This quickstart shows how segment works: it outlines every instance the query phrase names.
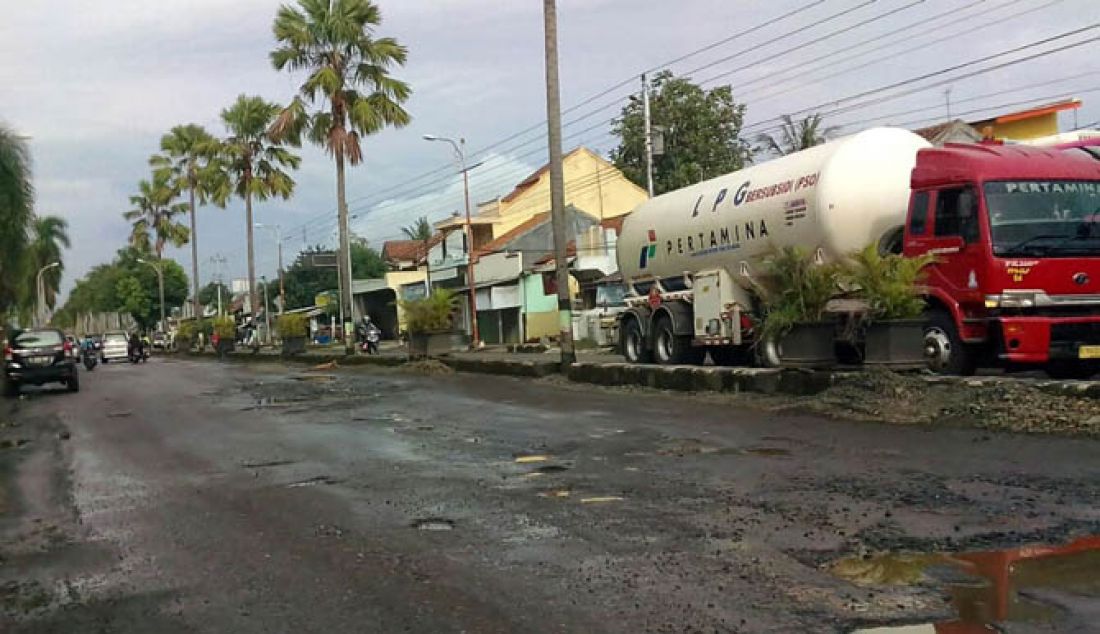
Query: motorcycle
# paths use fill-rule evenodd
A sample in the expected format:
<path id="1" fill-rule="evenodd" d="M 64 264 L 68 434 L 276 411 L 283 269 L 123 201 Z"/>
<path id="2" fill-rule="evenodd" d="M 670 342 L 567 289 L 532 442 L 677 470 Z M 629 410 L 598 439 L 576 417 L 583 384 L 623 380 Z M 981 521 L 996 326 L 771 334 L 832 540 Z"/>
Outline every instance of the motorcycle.
<path id="1" fill-rule="evenodd" d="M 87 347 L 82 350 L 82 361 L 85 368 L 89 371 L 93 370 L 96 366 L 98 362 L 98 354 L 94 347 Z"/>
<path id="2" fill-rule="evenodd" d="M 381 331 L 377 327 L 367 328 L 361 337 L 362 341 L 360 345 L 360 350 L 368 355 L 377 354 Z"/>
<path id="3" fill-rule="evenodd" d="M 143 347 L 141 348 L 131 348 L 128 353 L 129 360 L 132 364 L 136 364 L 140 362 L 145 362 L 149 357 L 148 351 Z"/>

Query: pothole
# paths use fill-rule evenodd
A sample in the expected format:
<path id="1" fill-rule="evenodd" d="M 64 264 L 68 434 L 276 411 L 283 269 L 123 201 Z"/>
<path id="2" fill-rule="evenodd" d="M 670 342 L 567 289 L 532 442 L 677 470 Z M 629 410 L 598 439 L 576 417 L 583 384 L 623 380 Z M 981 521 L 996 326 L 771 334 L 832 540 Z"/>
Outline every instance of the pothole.
<path id="1" fill-rule="evenodd" d="M 449 518 L 424 518 L 415 520 L 411 523 L 411 527 L 424 531 L 449 531 L 455 529 L 455 521 L 450 519 Z"/>
<path id="2" fill-rule="evenodd" d="M 538 467 L 532 471 L 532 473 L 551 474 L 564 472 L 570 469 L 568 466 L 557 464 L 553 464 L 549 465 L 545 465 Z"/>
<path id="3" fill-rule="evenodd" d="M 296 488 L 320 485 L 330 485 L 339 483 L 342 480 L 326 475 L 322 475 L 294 482 L 284 485 L 288 488 Z"/>
<path id="4" fill-rule="evenodd" d="M 739 453 L 751 455 L 774 457 L 779 456 L 788 456 L 791 452 L 787 449 L 775 447 L 754 447 L 740 450 Z"/>
<path id="5" fill-rule="evenodd" d="M 263 468 L 281 466 L 297 463 L 295 460 L 268 460 L 270 461 L 248 462 L 244 462 L 239 465 L 243 468 Z"/>
<path id="6" fill-rule="evenodd" d="M 14 449 L 22 447 L 32 442 L 28 439 L 6 439 L 4 440 L 0 440 L 0 449 Z"/>

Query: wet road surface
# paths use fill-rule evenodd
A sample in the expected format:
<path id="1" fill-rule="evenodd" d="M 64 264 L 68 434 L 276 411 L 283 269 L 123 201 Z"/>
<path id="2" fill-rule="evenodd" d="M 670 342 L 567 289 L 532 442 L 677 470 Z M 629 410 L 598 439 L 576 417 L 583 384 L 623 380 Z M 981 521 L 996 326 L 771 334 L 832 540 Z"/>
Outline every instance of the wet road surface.
<path id="1" fill-rule="evenodd" d="M 31 632 L 684 632 L 844 632 L 887 625 L 951 622 L 967 610 L 972 623 L 1008 620 L 1012 631 L 1087 631 L 1096 622 L 1100 572 L 1094 537 L 1100 533 L 1100 441 L 855 423 L 759 412 L 735 403 L 700 402 L 692 397 L 476 375 L 418 376 L 387 370 L 334 372 L 155 359 L 144 367 L 110 364 L 83 375 L 80 394 L 36 392 L 0 411 L 0 437 L 14 441 L 1 454 L 0 631 Z M 1032 565 L 1019 557 L 1019 546 L 1092 544 L 1065 552 L 1025 597 L 993 576 Z M 969 562 L 972 552 L 994 572 L 942 563 Z M 959 586 L 977 588 L 970 603 L 957 600 Z"/>

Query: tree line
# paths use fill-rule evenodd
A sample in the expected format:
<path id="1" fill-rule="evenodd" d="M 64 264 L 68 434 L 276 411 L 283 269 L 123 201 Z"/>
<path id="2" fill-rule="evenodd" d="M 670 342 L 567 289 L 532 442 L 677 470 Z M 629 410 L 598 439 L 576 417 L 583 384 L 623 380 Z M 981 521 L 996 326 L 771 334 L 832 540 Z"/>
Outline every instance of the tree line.
<path id="1" fill-rule="evenodd" d="M 161 257 L 166 246 L 191 245 L 191 296 L 196 314 L 202 314 L 196 206 L 209 205 L 225 208 L 235 200 L 243 204 L 250 306 L 261 305 L 256 283 L 254 241 L 254 202 L 275 198 L 290 199 L 296 184 L 291 173 L 299 167 L 302 159 L 291 150 L 306 141 L 324 148 L 334 161 L 339 212 L 346 219 L 346 167 L 359 165 L 364 158 L 363 138 L 389 127 L 403 127 L 412 119 L 402 106 L 412 93 L 408 85 L 390 74 L 407 60 L 407 49 L 393 38 L 375 35 L 383 20 L 379 8 L 370 0 L 298 0 L 296 5 L 283 5 L 276 13 L 272 27 L 277 45 L 268 55 L 274 70 L 306 73 L 297 95 L 287 104 L 276 103 L 257 95 L 241 95 L 220 113 L 225 132 L 220 137 L 195 124 L 176 125 L 160 140 L 160 152 L 149 157 L 150 175 L 140 181 L 123 216 L 131 225 L 128 248 L 121 251 L 111 264 L 95 269 L 82 281 L 87 288 L 103 288 L 111 276 L 104 272 L 147 254 L 167 273 L 171 265 Z M 144 304 L 132 293 L 88 292 L 71 295 L 67 315 L 126 304 L 139 323 L 144 323 Z M 351 257 L 362 262 L 359 269 L 379 275 L 384 269 L 378 254 L 361 243 L 351 246 Z M 335 283 L 335 270 L 305 274 L 306 260 L 299 257 L 287 272 L 288 287 L 296 287 L 295 278 L 303 277 Z M 182 297 L 166 294 L 166 305 L 180 307 L 188 298 L 186 278 Z M 302 290 L 287 307 L 314 299 Z M 342 234 L 341 244 L 350 244 L 350 237 Z M 127 305 L 122 295 L 134 300 Z"/>
<path id="2" fill-rule="evenodd" d="M 0 122 L 0 325 L 4 330 L 17 319 L 22 324 L 32 323 L 34 314 L 54 308 L 64 267 L 62 250 L 70 246 L 67 221 L 60 217 L 36 212 L 31 159 L 27 140 Z M 41 279 L 41 294 L 37 283 Z"/>

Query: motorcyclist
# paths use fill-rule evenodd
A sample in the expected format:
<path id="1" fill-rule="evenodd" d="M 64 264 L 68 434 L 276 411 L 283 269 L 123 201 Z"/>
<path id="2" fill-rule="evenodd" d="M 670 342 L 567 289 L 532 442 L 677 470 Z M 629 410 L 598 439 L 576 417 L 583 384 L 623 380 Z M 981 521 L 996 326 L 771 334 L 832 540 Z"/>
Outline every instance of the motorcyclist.
<path id="1" fill-rule="evenodd" d="M 358 328 L 359 339 L 363 342 L 365 351 L 369 354 L 378 354 L 378 343 L 381 331 L 371 320 L 369 315 L 364 315 Z"/>
<path id="2" fill-rule="evenodd" d="M 128 354 L 132 359 L 136 354 L 138 358 L 143 358 L 145 353 L 143 341 L 139 334 L 136 331 L 131 334 L 128 344 Z"/>

